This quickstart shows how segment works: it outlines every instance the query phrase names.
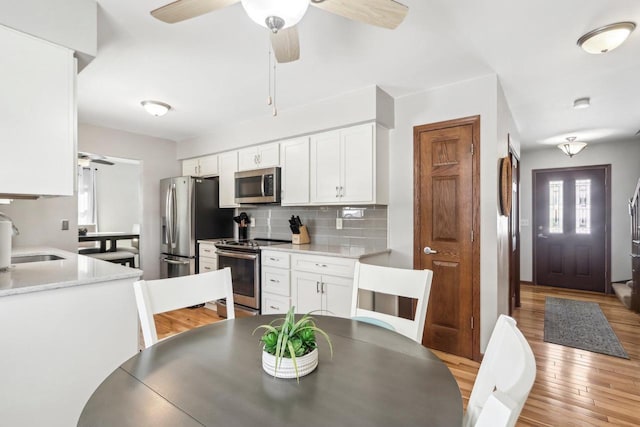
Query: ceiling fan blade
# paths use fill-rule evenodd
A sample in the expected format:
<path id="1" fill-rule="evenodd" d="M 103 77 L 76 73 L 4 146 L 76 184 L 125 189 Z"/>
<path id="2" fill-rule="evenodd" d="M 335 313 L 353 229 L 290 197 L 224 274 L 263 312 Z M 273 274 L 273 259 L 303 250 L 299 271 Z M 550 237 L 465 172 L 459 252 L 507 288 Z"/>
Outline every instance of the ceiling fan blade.
<path id="1" fill-rule="evenodd" d="M 311 0 L 311 5 L 335 14 L 357 21 L 373 25 L 390 29 L 396 28 L 404 19 L 408 11 L 408 7 L 393 0 Z"/>
<path id="2" fill-rule="evenodd" d="M 299 59 L 300 54 L 299 39 L 296 25 L 288 28 L 281 30 L 276 33 L 271 33 L 270 37 L 273 50 L 276 60 L 280 63 L 285 63 L 294 61 Z"/>
<path id="3" fill-rule="evenodd" d="M 155 18 L 167 23 L 174 23 L 193 18 L 236 3 L 241 0 L 178 0 L 151 11 L 151 15 Z"/>

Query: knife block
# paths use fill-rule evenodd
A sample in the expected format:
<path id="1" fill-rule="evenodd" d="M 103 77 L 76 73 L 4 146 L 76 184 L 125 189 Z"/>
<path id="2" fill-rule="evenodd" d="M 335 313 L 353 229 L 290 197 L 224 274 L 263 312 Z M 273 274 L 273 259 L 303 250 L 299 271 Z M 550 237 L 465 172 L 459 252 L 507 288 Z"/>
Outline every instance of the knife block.
<path id="1" fill-rule="evenodd" d="M 292 234 L 292 244 L 300 245 L 301 244 L 306 244 L 310 243 L 310 240 L 309 235 L 307 229 L 305 225 L 303 225 L 299 227 L 300 234 Z"/>

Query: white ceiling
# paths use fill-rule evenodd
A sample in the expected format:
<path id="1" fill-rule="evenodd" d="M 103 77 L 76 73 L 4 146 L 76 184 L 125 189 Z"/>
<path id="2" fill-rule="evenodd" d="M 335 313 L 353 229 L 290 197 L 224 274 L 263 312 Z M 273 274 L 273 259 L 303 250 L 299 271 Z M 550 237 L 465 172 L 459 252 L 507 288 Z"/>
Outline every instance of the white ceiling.
<path id="1" fill-rule="evenodd" d="M 549 0 L 527 1 L 499 0 L 402 0 L 409 8 L 408 16 L 396 30 L 387 30 L 352 21 L 311 7 L 299 25 L 301 60 L 278 66 L 278 107 L 283 110 L 375 84 L 396 97 L 491 73 L 497 73 L 520 132 L 523 150 L 559 142 L 572 135 L 591 143 L 630 138 L 640 129 L 640 27 L 622 47 L 605 55 L 589 55 L 576 46 L 576 41 L 583 33 L 605 24 L 629 20 L 640 24 L 640 3 L 636 0 Z M 268 31 L 252 22 L 239 4 L 177 24 L 166 24 L 151 17 L 149 12 L 170 0 L 99 0 L 99 46 L 97 58 L 78 75 L 78 100 L 80 121 L 176 140 L 180 140 L 210 132 L 221 124 L 272 115 L 266 104 Z M 138 104 L 146 98 L 169 102 L 174 109 L 161 119 L 148 115 Z M 592 107 L 584 110 L 572 109 L 573 99 L 590 96 Z"/>

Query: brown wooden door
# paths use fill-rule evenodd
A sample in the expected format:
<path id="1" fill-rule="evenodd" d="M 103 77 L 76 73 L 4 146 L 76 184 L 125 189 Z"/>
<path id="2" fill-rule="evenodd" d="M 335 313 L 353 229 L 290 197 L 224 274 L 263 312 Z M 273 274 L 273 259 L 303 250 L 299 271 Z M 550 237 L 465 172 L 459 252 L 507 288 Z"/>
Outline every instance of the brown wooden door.
<path id="1" fill-rule="evenodd" d="M 640 312 L 640 205 L 640 180 L 639 178 L 633 197 L 631 198 L 629 207 L 631 219 L 631 247 L 632 269 L 632 285 L 631 308 L 637 312 Z"/>
<path id="2" fill-rule="evenodd" d="M 479 349 L 475 349 L 473 326 L 479 287 L 476 279 L 479 275 L 479 258 L 474 251 L 473 235 L 475 224 L 477 201 L 474 192 L 474 173 L 478 170 L 474 163 L 474 152 L 478 156 L 478 145 L 473 143 L 479 133 L 479 119 L 474 118 L 417 127 L 414 129 L 415 191 L 414 217 L 416 221 L 414 232 L 414 267 L 418 269 L 430 269 L 434 272 L 423 340 L 424 346 L 469 358 L 479 357 Z"/>
<path id="3" fill-rule="evenodd" d="M 600 292 L 608 291 L 608 271 L 608 207 L 610 203 L 607 186 L 608 166 L 603 166 L 533 171 L 534 195 L 534 262 L 535 280 L 537 284 Z"/>

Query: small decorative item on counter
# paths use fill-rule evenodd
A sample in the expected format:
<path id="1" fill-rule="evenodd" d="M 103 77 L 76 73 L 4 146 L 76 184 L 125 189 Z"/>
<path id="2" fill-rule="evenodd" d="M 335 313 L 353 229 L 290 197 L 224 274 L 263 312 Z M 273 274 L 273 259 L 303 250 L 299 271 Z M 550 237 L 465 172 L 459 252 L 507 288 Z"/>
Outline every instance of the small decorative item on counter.
<path id="1" fill-rule="evenodd" d="M 307 228 L 302 223 L 299 216 L 294 216 L 292 215 L 289 221 L 292 234 L 292 244 L 306 244 L 310 243 L 310 240 Z"/>
<path id="2" fill-rule="evenodd" d="M 285 317 L 276 319 L 270 323 L 258 326 L 253 333 L 260 329 L 266 330 L 260 339 L 264 343 L 262 360 L 263 370 L 277 378 L 296 378 L 298 382 L 300 377 L 311 373 L 318 366 L 318 353 L 316 339 L 316 333 L 323 335 L 329 345 L 332 358 L 333 353 L 332 344 L 328 335 L 321 329 L 316 326 L 314 319 L 308 313 L 304 315 L 296 322 L 295 318 L 295 307 L 291 306 Z"/>
<path id="3" fill-rule="evenodd" d="M 251 221 L 249 216 L 245 212 L 241 212 L 239 215 L 234 217 L 233 220 L 238 224 L 239 230 L 239 240 L 246 240 L 248 237 L 247 232 L 247 228 Z"/>

